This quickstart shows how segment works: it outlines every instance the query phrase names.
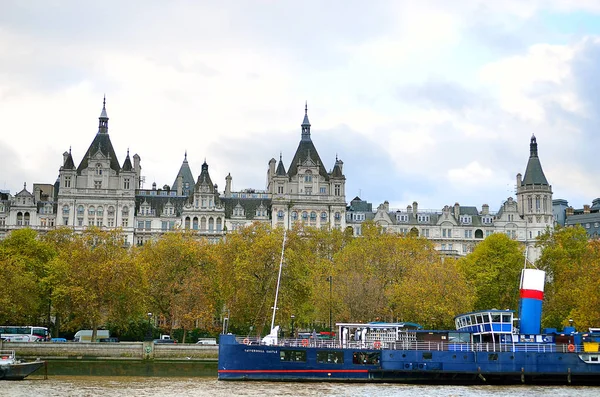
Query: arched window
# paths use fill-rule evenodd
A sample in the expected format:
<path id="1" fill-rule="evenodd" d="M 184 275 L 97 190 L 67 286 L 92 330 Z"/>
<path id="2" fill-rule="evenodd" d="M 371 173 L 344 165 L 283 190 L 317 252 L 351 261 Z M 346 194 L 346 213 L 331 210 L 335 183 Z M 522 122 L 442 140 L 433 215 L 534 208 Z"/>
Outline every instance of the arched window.
<path id="1" fill-rule="evenodd" d="M 202 217 L 201 220 L 201 231 L 206 231 L 207 227 L 207 222 L 205 217 Z"/>
<path id="2" fill-rule="evenodd" d="M 341 214 L 338 212 L 336 212 L 334 216 L 335 218 L 335 220 L 340 220 L 341 218 Z"/>
<path id="3" fill-rule="evenodd" d="M 95 208 L 94 206 L 90 206 L 88 209 L 88 216 L 95 216 Z"/>
<path id="4" fill-rule="evenodd" d="M 63 208 L 63 215 L 68 215 L 70 211 L 70 209 L 68 205 L 64 205 Z"/>
<path id="5" fill-rule="evenodd" d="M 308 169 L 305 173 L 304 177 L 304 181 L 305 183 L 309 183 L 312 182 L 312 172 L 309 170 Z"/>
<path id="6" fill-rule="evenodd" d="M 198 219 L 199 218 L 195 217 L 193 219 L 193 230 L 198 230 Z"/>
<path id="7" fill-rule="evenodd" d="M 302 219 L 304 220 L 308 219 L 308 213 L 305 211 L 303 211 L 302 214 Z"/>
<path id="8" fill-rule="evenodd" d="M 311 220 L 316 220 L 317 216 L 315 211 L 312 211 L 310 215 Z"/>
<path id="9" fill-rule="evenodd" d="M 322 212 L 321 214 L 321 218 L 322 220 L 326 220 L 327 218 L 327 214 L 326 212 Z"/>
<path id="10" fill-rule="evenodd" d="M 279 210 L 277 215 L 278 217 L 278 219 L 282 219 L 284 218 L 284 214 L 283 210 Z"/>
<path id="11" fill-rule="evenodd" d="M 222 231 L 222 222 L 221 218 L 217 218 L 216 223 L 216 229 L 218 232 Z"/>
<path id="12" fill-rule="evenodd" d="M 190 229 L 190 217 L 186 217 L 185 220 L 185 229 Z"/>
<path id="13" fill-rule="evenodd" d="M 293 221 L 297 220 L 298 216 L 298 213 L 295 211 L 293 211 L 292 214 L 292 220 L 295 220 Z"/>
<path id="14" fill-rule="evenodd" d="M 97 215 L 97 216 L 102 217 L 103 215 L 103 207 L 101 206 L 99 206 L 96 211 Z"/>
<path id="15" fill-rule="evenodd" d="M 122 214 L 124 217 L 129 215 L 129 210 L 128 206 L 124 206 L 122 210 Z"/>
<path id="16" fill-rule="evenodd" d="M 107 215 L 110 216 L 114 216 L 115 210 L 113 206 L 109 206 L 107 211 Z"/>
<path id="17" fill-rule="evenodd" d="M 84 214 L 84 207 L 83 205 L 79 205 L 77 208 L 77 215 L 79 216 L 83 216 Z"/>
<path id="18" fill-rule="evenodd" d="M 208 230 L 211 232 L 215 231 L 214 230 L 214 220 L 211 216 L 208 221 Z"/>

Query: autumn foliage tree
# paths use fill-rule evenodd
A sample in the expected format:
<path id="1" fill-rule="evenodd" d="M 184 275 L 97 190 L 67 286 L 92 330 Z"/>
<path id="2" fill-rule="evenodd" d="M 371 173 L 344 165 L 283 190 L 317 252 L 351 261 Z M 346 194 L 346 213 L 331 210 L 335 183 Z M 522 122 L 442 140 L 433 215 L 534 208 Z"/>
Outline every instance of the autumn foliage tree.
<path id="1" fill-rule="evenodd" d="M 93 332 L 91 340 L 95 340 L 97 329 L 109 322 L 126 327 L 130 317 L 138 314 L 143 307 L 144 289 L 144 282 L 142 270 L 132 259 L 124 245 L 120 230 L 105 231 L 93 227 L 85 230 L 82 234 L 69 233 L 61 235 L 61 248 L 57 255 L 49 265 L 48 272 L 48 282 L 52 287 L 51 297 L 53 305 L 64 315 L 64 326 L 73 330 L 88 326 Z"/>

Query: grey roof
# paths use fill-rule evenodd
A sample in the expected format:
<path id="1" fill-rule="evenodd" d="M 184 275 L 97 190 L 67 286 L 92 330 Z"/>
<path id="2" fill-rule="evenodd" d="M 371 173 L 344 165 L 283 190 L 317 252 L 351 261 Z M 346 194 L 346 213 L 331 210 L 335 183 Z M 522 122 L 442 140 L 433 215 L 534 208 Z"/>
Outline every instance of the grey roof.
<path id="1" fill-rule="evenodd" d="M 522 181 L 522 186 L 529 185 L 548 185 L 548 182 L 543 172 L 541 164 L 538 155 L 537 144 L 535 136 L 532 136 L 530 144 L 530 155 L 524 177 Z"/>
<path id="2" fill-rule="evenodd" d="M 136 213 L 137 216 L 138 212 L 141 205 L 146 201 L 156 212 L 156 216 L 161 216 L 164 207 L 168 202 L 174 206 L 176 216 L 181 216 L 182 212 L 184 206 L 188 200 L 188 197 L 180 196 L 156 195 L 136 195 L 135 201 Z"/>
<path id="3" fill-rule="evenodd" d="M 340 167 L 338 162 L 336 160 L 336 163 L 331 174 L 331 177 L 336 178 L 345 178 Z"/>
<path id="4" fill-rule="evenodd" d="M 214 185 L 211 180 L 208 170 L 208 165 L 205 160 L 202 165 L 202 169 L 197 181 L 196 186 L 208 185 L 211 192 L 214 188 Z"/>
<path id="5" fill-rule="evenodd" d="M 80 172 L 88 167 L 89 158 L 99 151 L 106 157 L 110 159 L 110 168 L 114 170 L 118 173 L 122 170 L 120 166 L 109 136 L 107 133 L 98 132 L 96 136 L 88 149 L 85 154 L 80 164 L 77 168 L 78 175 Z"/>
<path id="6" fill-rule="evenodd" d="M 191 170 L 188 163 L 187 158 L 187 151 L 184 156 L 184 160 L 176 177 L 171 189 L 177 191 L 178 187 L 178 179 L 181 174 L 182 178 L 183 185 L 182 190 L 186 196 L 189 192 L 186 193 L 185 190 L 186 183 L 191 189 L 194 185 L 194 178 Z"/>
<path id="7" fill-rule="evenodd" d="M 478 216 L 479 214 L 479 212 L 475 206 L 461 206 L 460 205 L 459 210 L 460 215 L 465 215 Z"/>
<path id="8" fill-rule="evenodd" d="M 291 178 L 297 175 L 298 171 L 297 172 L 298 165 L 304 163 L 309 157 L 312 162 L 318 166 L 320 175 L 327 181 L 329 180 L 329 175 L 325 168 L 315 147 L 310 137 L 310 125 L 307 114 L 307 105 L 305 105 L 305 114 L 302 126 L 302 133 L 299 145 L 288 169 L 288 174 L 291 181 Z"/>
<path id="9" fill-rule="evenodd" d="M 226 198 L 222 197 L 221 196 L 220 201 L 224 206 L 225 210 L 225 215 L 227 219 L 232 219 L 233 209 L 239 204 L 244 208 L 245 214 L 245 219 L 250 220 L 254 219 L 256 210 L 261 204 L 267 209 L 267 214 L 270 220 L 271 214 L 271 199 L 257 198 L 236 198 L 230 197 Z"/>
<path id="10" fill-rule="evenodd" d="M 279 176 L 286 176 L 287 174 L 285 170 L 284 164 L 283 164 L 281 155 L 280 154 L 280 158 L 276 171 L 276 175 Z"/>
<path id="11" fill-rule="evenodd" d="M 64 169 L 74 169 L 76 168 L 74 164 L 73 158 L 71 152 L 71 150 L 70 149 L 67 157 L 63 166 Z"/>
<path id="12" fill-rule="evenodd" d="M 131 161 L 129 156 L 129 152 L 128 150 L 127 155 L 122 168 L 123 171 L 132 171 L 133 169 Z"/>

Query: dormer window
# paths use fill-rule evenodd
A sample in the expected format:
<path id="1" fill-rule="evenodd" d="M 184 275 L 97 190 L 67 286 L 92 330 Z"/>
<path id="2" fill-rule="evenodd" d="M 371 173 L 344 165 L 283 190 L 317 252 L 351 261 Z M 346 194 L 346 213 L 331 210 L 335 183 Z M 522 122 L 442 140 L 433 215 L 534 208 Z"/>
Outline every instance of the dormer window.
<path id="1" fill-rule="evenodd" d="M 472 222 L 472 217 L 469 215 L 464 215 L 460 216 L 460 222 L 463 224 L 471 224 Z"/>
<path id="2" fill-rule="evenodd" d="M 408 215 L 406 214 L 396 214 L 396 220 L 399 222 L 408 222 Z"/>
<path id="3" fill-rule="evenodd" d="M 102 175 L 102 165 L 100 164 L 96 164 L 96 169 L 95 171 L 96 175 Z"/>

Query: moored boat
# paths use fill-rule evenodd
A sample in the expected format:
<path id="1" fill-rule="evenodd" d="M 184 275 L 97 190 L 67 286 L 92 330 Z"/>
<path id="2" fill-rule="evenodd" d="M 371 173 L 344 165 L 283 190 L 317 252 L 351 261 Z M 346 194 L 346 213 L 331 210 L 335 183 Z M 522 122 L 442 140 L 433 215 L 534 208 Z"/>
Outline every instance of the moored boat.
<path id="1" fill-rule="evenodd" d="M 21 380 L 28 376 L 46 364 L 44 363 L 46 362 L 38 360 L 30 362 L 22 362 L 16 358 L 15 351 L 13 350 L 2 350 L 0 353 L 0 380 Z"/>
<path id="2" fill-rule="evenodd" d="M 560 332 L 555 329 L 540 330 L 545 273 L 540 270 L 526 268 L 522 271 L 519 309 L 520 319 L 516 319 L 513 310 L 488 310 L 466 313 L 455 317 L 456 330 L 425 330 L 415 323 L 337 323 L 338 332 L 335 339 L 325 340 L 314 338 L 292 339 L 278 339 L 277 334 L 278 326 L 266 338 L 254 339 L 222 334 L 219 341 L 218 379 L 223 380 L 324 381 L 389 382 L 455 384 L 483 384 L 487 383 L 506 384 L 582 384 L 600 385 L 600 329 L 591 329 L 585 333 L 577 332 L 573 326 L 566 327 Z"/>

